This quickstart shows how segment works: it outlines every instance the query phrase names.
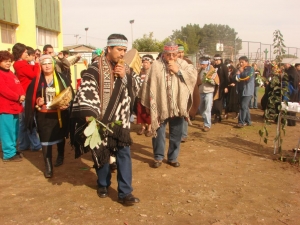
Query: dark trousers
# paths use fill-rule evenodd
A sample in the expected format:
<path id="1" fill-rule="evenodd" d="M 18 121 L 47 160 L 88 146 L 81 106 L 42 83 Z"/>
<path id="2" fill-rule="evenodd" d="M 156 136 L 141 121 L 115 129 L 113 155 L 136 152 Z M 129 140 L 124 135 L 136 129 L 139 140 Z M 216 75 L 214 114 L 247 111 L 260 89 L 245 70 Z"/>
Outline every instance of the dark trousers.
<path id="1" fill-rule="evenodd" d="M 212 112 L 213 115 L 214 113 L 216 117 L 220 118 L 222 114 L 223 106 L 223 97 L 218 99 L 217 99 L 213 101 Z"/>
<path id="2" fill-rule="evenodd" d="M 124 146 L 126 147 L 118 147 L 118 151 L 116 153 L 117 174 L 118 190 L 118 196 L 119 198 L 123 198 L 125 197 L 133 191 L 132 184 L 132 165 L 130 151 L 130 147 L 128 146 Z M 109 187 L 111 184 L 111 174 L 109 164 L 110 163 L 106 163 L 102 168 L 96 169 L 96 173 L 98 177 L 97 183 L 99 187 Z"/>

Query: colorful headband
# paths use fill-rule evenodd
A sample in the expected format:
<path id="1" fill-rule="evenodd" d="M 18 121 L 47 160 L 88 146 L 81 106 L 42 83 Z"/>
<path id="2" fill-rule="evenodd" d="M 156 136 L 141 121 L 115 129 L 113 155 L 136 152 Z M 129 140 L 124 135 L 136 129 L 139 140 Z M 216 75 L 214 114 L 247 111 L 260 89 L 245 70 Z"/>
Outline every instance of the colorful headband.
<path id="1" fill-rule="evenodd" d="M 210 61 L 208 60 L 206 61 L 200 61 L 200 64 L 203 64 L 208 65 Z"/>
<path id="2" fill-rule="evenodd" d="M 219 57 L 214 57 L 214 60 L 221 60 L 223 58 Z"/>
<path id="3" fill-rule="evenodd" d="M 53 60 L 52 59 L 47 58 L 43 60 L 39 63 L 42 65 L 51 63 L 49 64 L 52 64 Z"/>
<path id="4" fill-rule="evenodd" d="M 167 46 L 165 44 L 164 48 L 164 52 L 177 52 L 178 50 L 178 46 L 177 45 Z"/>
<path id="5" fill-rule="evenodd" d="M 117 39 L 111 39 L 107 41 L 107 46 L 120 46 L 127 47 L 128 42 L 127 40 Z"/>
<path id="6" fill-rule="evenodd" d="M 178 51 L 184 51 L 184 47 L 182 46 L 178 46 Z"/>
<path id="7" fill-rule="evenodd" d="M 154 60 L 148 57 L 143 57 L 142 60 L 143 62 L 145 60 L 150 62 L 150 63 Z"/>

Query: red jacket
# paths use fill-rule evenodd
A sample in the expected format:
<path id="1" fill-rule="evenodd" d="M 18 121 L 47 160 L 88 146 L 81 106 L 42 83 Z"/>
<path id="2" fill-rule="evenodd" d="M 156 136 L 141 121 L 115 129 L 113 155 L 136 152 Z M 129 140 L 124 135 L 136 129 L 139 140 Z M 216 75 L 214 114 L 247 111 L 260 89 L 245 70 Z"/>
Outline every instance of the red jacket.
<path id="1" fill-rule="evenodd" d="M 15 73 L 18 77 L 22 85 L 25 92 L 26 94 L 27 89 L 33 78 L 35 78 L 40 72 L 40 64 L 36 63 L 33 65 L 29 64 L 26 60 L 19 60 L 14 62 L 13 66 L 15 70 Z"/>
<path id="2" fill-rule="evenodd" d="M 18 114 L 22 112 L 23 108 L 21 103 L 19 103 L 19 99 L 21 95 L 25 95 L 25 93 L 19 80 L 14 73 L 9 70 L 10 71 L 5 71 L 0 68 L 0 113 L 13 114 Z"/>

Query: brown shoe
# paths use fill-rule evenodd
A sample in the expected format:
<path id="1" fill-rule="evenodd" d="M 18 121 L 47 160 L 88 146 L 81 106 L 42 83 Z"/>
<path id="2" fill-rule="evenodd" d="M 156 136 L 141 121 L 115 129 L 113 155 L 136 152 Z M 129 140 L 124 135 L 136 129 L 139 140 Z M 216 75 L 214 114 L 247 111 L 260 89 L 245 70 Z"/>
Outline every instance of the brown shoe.
<path id="1" fill-rule="evenodd" d="M 181 143 L 183 143 L 187 141 L 187 137 L 183 137 L 185 138 L 181 138 Z"/>
<path id="2" fill-rule="evenodd" d="M 243 128 L 244 126 L 244 124 L 240 124 L 240 123 L 235 126 L 238 128 Z"/>
<path id="3" fill-rule="evenodd" d="M 180 163 L 178 162 L 172 162 L 168 161 L 167 163 L 172 166 L 175 167 L 180 167 Z"/>
<path id="4" fill-rule="evenodd" d="M 12 157 L 7 159 L 3 159 L 3 162 L 18 162 L 22 161 L 22 158 L 18 155 L 17 154 Z"/>
<path id="5" fill-rule="evenodd" d="M 148 129 L 145 133 L 145 136 L 148 137 L 154 136 L 153 135 L 153 134 L 151 130 L 149 132 Z"/>
<path id="6" fill-rule="evenodd" d="M 153 168 L 157 168 L 161 166 L 162 165 L 162 161 L 154 161 L 153 166 Z"/>
<path id="7" fill-rule="evenodd" d="M 211 129 L 210 128 L 205 126 L 203 129 L 203 132 L 207 132 Z"/>

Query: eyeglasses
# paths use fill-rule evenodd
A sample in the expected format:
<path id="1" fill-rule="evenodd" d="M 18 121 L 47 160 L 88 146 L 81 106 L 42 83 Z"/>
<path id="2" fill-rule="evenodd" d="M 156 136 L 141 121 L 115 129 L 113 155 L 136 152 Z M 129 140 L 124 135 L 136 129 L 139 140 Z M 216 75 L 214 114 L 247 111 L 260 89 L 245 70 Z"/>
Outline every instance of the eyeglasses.
<path id="1" fill-rule="evenodd" d="M 177 53 L 166 53 L 166 56 L 170 57 L 173 56 L 171 57 L 176 57 L 177 55 Z"/>

